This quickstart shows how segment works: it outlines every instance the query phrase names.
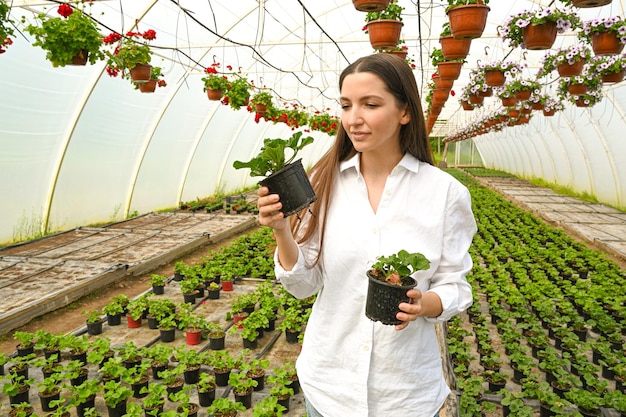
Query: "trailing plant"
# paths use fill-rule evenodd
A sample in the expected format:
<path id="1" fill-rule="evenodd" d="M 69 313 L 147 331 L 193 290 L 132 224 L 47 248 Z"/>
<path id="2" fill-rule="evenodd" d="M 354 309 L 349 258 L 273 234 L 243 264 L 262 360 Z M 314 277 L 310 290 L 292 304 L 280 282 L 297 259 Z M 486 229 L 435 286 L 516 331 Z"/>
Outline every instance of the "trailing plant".
<path id="1" fill-rule="evenodd" d="M 523 46 L 523 32 L 524 28 L 530 25 L 540 25 L 549 22 L 556 22 L 557 32 L 561 34 L 581 27 L 581 21 L 577 14 L 574 10 L 549 7 L 543 7 L 537 10 L 525 10 L 510 15 L 502 25 L 500 35 L 503 40 L 511 47 Z"/>
<path id="2" fill-rule="evenodd" d="M 123 78 L 130 78 L 130 70 L 141 64 L 150 64 L 152 52 L 147 42 L 156 39 L 156 30 L 150 29 L 143 32 L 138 32 L 128 31 L 124 37 L 116 33 L 112 33 L 104 38 L 105 45 L 115 45 L 112 51 L 107 51 L 107 66 L 106 70 L 109 76 L 116 77 L 121 73 Z"/>
<path id="3" fill-rule="evenodd" d="M 622 44 L 626 44 L 626 19 L 619 16 L 612 16 L 608 17 L 600 17 L 585 21 L 582 24 L 582 30 L 578 34 L 579 38 L 590 44 L 592 36 L 601 33 L 607 32 L 615 34 L 619 39 Z"/>

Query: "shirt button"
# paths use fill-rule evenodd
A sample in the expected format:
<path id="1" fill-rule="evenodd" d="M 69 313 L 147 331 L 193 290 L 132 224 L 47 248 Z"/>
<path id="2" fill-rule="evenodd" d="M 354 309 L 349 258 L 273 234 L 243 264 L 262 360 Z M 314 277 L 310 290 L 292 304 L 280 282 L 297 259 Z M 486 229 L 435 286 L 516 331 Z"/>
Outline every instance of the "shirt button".
<path id="1" fill-rule="evenodd" d="M 377 229 L 373 228 L 372 230 L 372 234 L 377 234 Z"/>
<path id="2" fill-rule="evenodd" d="M 370 347 L 369 349 L 369 345 L 363 345 L 363 350 L 365 351 L 369 351 Z"/>
<path id="3" fill-rule="evenodd" d="M 386 191 L 385 189 L 385 194 L 389 196 L 390 194 L 391 196 L 391 192 L 388 188 Z"/>

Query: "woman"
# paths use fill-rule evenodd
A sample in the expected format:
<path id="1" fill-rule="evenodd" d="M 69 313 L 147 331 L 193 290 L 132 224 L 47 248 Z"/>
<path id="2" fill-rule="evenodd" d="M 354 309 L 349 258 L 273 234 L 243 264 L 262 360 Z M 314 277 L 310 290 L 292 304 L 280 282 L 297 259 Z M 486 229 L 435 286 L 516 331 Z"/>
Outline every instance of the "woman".
<path id="1" fill-rule="evenodd" d="M 273 227 L 276 238 L 276 274 L 288 291 L 300 299 L 318 293 L 307 325 L 302 350 L 297 362 L 297 370 L 307 403 L 307 415 L 328 417 L 399 416 L 433 417 L 450 394 L 443 375 L 434 322 L 444 321 L 466 309 L 472 302 L 471 287 L 464 278 L 473 265 L 468 250 L 476 229 L 468 190 L 450 175 L 434 167 L 414 76 L 406 62 L 390 54 L 376 54 L 361 58 L 346 68 L 339 78 L 341 122 L 334 145 L 311 169 L 312 183 L 318 197 L 300 223 L 294 215 L 292 225 L 279 211 L 281 204 L 278 195 L 272 194 L 264 187 L 258 190 L 259 221 L 263 225 Z M 407 291 L 412 303 L 402 303 L 397 318 L 403 322 L 395 327 L 371 321 L 364 314 L 368 281 L 365 273 L 378 257 L 397 253 L 400 249 L 422 253 L 430 260 L 430 269 L 416 273 L 417 288 Z"/>

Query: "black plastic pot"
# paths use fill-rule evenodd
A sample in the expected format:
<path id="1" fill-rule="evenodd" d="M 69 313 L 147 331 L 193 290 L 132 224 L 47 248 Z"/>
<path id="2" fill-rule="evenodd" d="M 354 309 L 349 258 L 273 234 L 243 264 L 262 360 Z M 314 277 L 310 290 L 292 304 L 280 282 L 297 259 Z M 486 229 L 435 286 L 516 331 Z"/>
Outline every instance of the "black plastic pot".
<path id="1" fill-rule="evenodd" d="M 410 302 L 407 292 L 409 289 L 414 288 L 417 284 L 416 280 L 411 277 L 403 277 L 403 280 L 411 281 L 411 284 L 402 286 L 394 285 L 381 281 L 374 277 L 367 271 L 368 280 L 369 280 L 365 314 L 371 321 L 379 321 L 385 325 L 394 325 L 403 323 L 395 317 L 400 310 L 398 305 L 403 302 Z"/>
<path id="2" fill-rule="evenodd" d="M 301 158 L 287 165 L 282 169 L 259 182 L 260 186 L 267 186 L 271 194 L 279 194 L 282 205 L 281 212 L 287 217 L 307 207 L 316 200 L 316 196 L 306 173 L 302 165 Z"/>

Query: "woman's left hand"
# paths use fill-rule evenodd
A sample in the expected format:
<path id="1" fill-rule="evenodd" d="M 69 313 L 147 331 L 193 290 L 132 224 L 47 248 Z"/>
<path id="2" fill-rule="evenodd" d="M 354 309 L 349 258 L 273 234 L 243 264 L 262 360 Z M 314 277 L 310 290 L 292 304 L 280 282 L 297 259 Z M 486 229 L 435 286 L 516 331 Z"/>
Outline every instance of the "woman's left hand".
<path id="1" fill-rule="evenodd" d="M 409 303 L 401 303 L 399 307 L 401 311 L 397 313 L 396 318 L 404 323 L 396 325 L 395 328 L 396 330 L 400 330 L 404 329 L 408 325 L 410 321 L 415 321 L 418 316 L 422 315 L 422 292 L 416 289 L 412 289 L 407 292 L 407 296 L 411 299 Z"/>

